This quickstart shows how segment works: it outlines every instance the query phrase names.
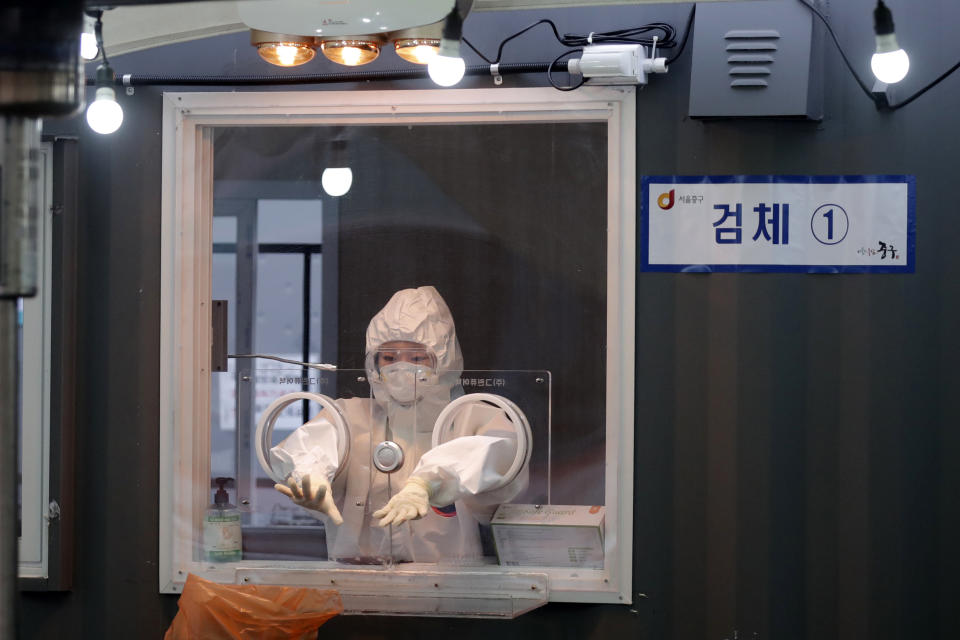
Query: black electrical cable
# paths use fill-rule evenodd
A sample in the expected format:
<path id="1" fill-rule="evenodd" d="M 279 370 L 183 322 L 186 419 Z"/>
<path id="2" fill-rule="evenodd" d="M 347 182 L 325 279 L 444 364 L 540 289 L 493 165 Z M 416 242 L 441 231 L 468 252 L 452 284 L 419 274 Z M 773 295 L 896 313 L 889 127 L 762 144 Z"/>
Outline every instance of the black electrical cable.
<path id="1" fill-rule="evenodd" d="M 574 53 L 583 52 L 583 48 L 579 48 L 566 51 L 562 53 L 548 66 L 546 74 L 549 84 L 554 88 L 560 91 L 571 91 L 580 88 L 586 82 L 586 78 L 582 77 L 579 83 L 566 87 L 557 85 L 553 80 L 551 70 L 563 57 Z"/>
<path id="2" fill-rule="evenodd" d="M 957 70 L 960 66 L 960 60 L 957 63 L 932 82 L 915 93 L 911 96 L 894 105 L 890 105 L 888 109 L 895 110 L 905 106 L 918 98 L 936 85 Z"/>
<path id="3" fill-rule="evenodd" d="M 692 28 L 697 5 L 694 3 L 691 8 L 684 33 L 682 40 L 681 40 L 679 48 L 676 53 L 664 63 L 668 66 L 678 59 L 683 52 Z"/>
<path id="4" fill-rule="evenodd" d="M 840 44 L 838 39 L 826 17 L 814 6 L 806 0 L 798 0 L 816 15 L 823 23 L 831 36 L 847 67 L 861 88 L 867 95 L 880 109 L 889 110 L 896 110 L 905 106 L 918 98 L 950 75 L 960 67 L 960 61 L 932 82 L 904 100 L 896 104 L 887 104 L 884 97 L 877 97 L 866 85 L 853 67 Z"/>
<path id="5" fill-rule="evenodd" d="M 502 40 L 498 48 L 496 59 L 494 60 L 492 64 L 498 64 L 502 58 L 502 55 L 504 47 L 507 43 L 532 29 L 541 24 L 549 24 L 556 39 L 566 46 L 570 46 L 563 42 L 563 40 L 560 36 L 554 23 L 548 19 L 542 19 L 513 34 Z"/>
<path id="6" fill-rule="evenodd" d="M 653 37 L 639 37 L 652 31 L 660 31 L 664 34 L 662 38 L 657 36 L 657 46 L 666 49 L 674 48 L 677 44 L 674 26 L 664 23 L 652 23 L 642 26 L 606 32 L 595 32 L 587 35 L 569 34 L 560 35 L 556 26 L 550 19 L 542 19 L 503 39 L 499 45 L 496 58 L 492 61 L 484 55 L 468 41 L 463 40 L 470 48 L 489 64 L 498 64 L 502 58 L 504 48 L 507 43 L 542 24 L 548 24 L 551 28 L 553 35 L 559 43 L 567 47 L 582 48 L 591 44 L 639 44 L 652 47 Z"/>
<path id="7" fill-rule="evenodd" d="M 96 22 L 95 23 L 95 37 L 98 48 L 103 60 L 103 65 L 109 66 L 108 60 L 103 43 L 102 28 L 103 25 L 102 20 L 103 11 L 98 9 L 95 13 Z"/>
<path id="8" fill-rule="evenodd" d="M 818 17 L 827 29 L 848 69 L 860 87 L 869 98 L 875 101 L 873 93 L 860 77 L 850 62 L 828 20 L 817 8 L 805 0 L 798 0 L 803 4 Z"/>
<path id="9" fill-rule="evenodd" d="M 196 76 L 186 75 L 178 76 L 140 75 L 132 74 L 120 77 L 115 80 L 116 85 L 133 86 L 262 86 L 316 84 L 351 82 L 420 79 L 428 78 L 428 71 L 421 69 L 405 69 L 388 71 L 368 71 L 322 74 L 274 76 L 270 75 L 246 76 Z M 498 71 L 500 75 L 567 71 L 567 61 L 556 61 L 549 63 L 512 63 L 499 66 Z M 465 68 L 465 75 L 480 76 L 491 76 L 491 68 L 486 65 L 473 65 Z M 96 82 L 92 79 L 87 79 L 86 84 L 91 85 Z"/>
<path id="10" fill-rule="evenodd" d="M 463 36 L 461 39 L 464 44 L 465 44 L 479 56 L 483 60 L 488 64 L 492 64 L 494 63 L 490 60 L 480 51 L 467 39 Z"/>
<path id="11" fill-rule="evenodd" d="M 550 69 L 566 56 L 578 52 L 582 52 L 585 46 L 600 44 L 640 44 L 646 46 L 656 45 L 664 49 L 671 49 L 677 45 L 676 32 L 673 26 L 666 23 L 652 23 L 642 26 L 606 32 L 593 32 L 587 35 L 569 34 L 560 35 L 556 26 L 550 19 L 542 19 L 501 40 L 494 61 L 486 56 L 466 38 L 461 38 L 462 42 L 488 64 L 492 65 L 500 63 L 505 45 L 512 40 L 542 24 L 549 24 L 556 40 L 564 46 L 573 48 L 558 55 L 547 69 L 547 82 L 556 89 L 564 91 L 574 90 L 584 85 L 585 79 L 575 85 L 568 87 L 561 87 L 554 82 Z M 667 63 L 668 64 L 677 58 L 682 52 L 687 40 L 695 11 L 695 3 L 688 19 L 687 28 L 679 50 Z M 652 31 L 661 31 L 663 36 L 640 37 Z"/>

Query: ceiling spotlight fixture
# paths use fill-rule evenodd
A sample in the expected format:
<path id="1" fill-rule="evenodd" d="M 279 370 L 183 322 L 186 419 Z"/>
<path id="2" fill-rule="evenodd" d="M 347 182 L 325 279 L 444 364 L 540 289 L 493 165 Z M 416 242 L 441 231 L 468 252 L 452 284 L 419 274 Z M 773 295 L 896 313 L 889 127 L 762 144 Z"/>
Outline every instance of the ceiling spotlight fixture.
<path id="1" fill-rule="evenodd" d="M 340 139 L 332 141 L 329 166 L 324 169 L 321 178 L 321 184 L 325 192 L 332 197 L 339 197 L 345 195 L 349 190 L 352 184 L 352 171 L 348 165 L 345 140 Z"/>
<path id="2" fill-rule="evenodd" d="M 906 75 L 909 69 L 909 58 L 907 54 L 898 44 L 895 34 L 892 13 L 882 0 L 878 0 L 874 13 L 874 22 L 876 38 L 876 50 L 871 59 L 871 69 L 878 80 L 887 84 L 893 84 L 902 80 Z"/>
<path id="3" fill-rule="evenodd" d="M 396 54 L 409 62 L 417 64 L 428 64 L 432 58 L 438 54 L 440 46 L 440 39 L 416 38 L 397 39 L 394 42 Z"/>
<path id="4" fill-rule="evenodd" d="M 93 60 L 98 56 L 99 52 L 95 33 L 96 17 L 93 15 L 85 13 L 83 20 L 83 32 L 81 33 L 80 48 L 80 56 L 86 60 Z"/>
<path id="5" fill-rule="evenodd" d="M 251 44 L 257 47 L 258 53 L 263 60 L 276 66 L 289 67 L 301 65 L 313 59 L 316 53 L 316 46 L 313 37 L 269 32 L 251 29 Z"/>
<path id="6" fill-rule="evenodd" d="M 428 61 L 428 72 L 432 80 L 437 84 L 444 87 L 454 86 L 462 79 L 465 73 L 465 64 L 459 53 L 462 30 L 462 19 L 455 5 L 446 17 L 438 53 Z"/>
<path id="7" fill-rule="evenodd" d="M 367 37 L 352 37 L 348 38 L 337 38 L 322 40 L 320 47 L 325 57 L 336 63 L 348 66 L 358 66 L 372 62 L 378 57 L 380 50 L 380 45 L 377 40 Z"/>

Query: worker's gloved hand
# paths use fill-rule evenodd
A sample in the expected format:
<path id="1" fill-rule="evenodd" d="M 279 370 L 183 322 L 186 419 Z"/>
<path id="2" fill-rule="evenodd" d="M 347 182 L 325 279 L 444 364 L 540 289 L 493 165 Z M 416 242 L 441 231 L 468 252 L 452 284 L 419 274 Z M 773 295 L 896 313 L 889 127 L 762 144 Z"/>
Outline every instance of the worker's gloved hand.
<path id="1" fill-rule="evenodd" d="M 427 514 L 429 506 L 429 486 L 425 480 L 412 476 L 397 494 L 393 496 L 385 506 L 372 514 L 374 518 L 381 518 L 379 526 L 384 527 L 391 524 L 400 524 L 406 521 L 421 518 Z"/>
<path id="2" fill-rule="evenodd" d="M 331 486 L 326 477 L 316 474 L 304 474 L 300 484 L 292 477 L 288 479 L 287 485 L 275 484 L 274 488 L 288 497 L 297 505 L 326 514 L 336 526 L 343 524 L 343 519 L 334 501 Z"/>

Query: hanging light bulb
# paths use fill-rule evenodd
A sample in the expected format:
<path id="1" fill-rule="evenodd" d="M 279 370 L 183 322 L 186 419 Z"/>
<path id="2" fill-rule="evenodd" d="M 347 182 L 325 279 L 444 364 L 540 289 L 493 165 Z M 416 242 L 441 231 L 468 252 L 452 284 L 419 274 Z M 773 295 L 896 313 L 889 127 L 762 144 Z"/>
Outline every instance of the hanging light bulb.
<path id="1" fill-rule="evenodd" d="M 257 47 L 257 51 L 260 57 L 267 62 L 277 66 L 290 67 L 305 64 L 314 58 L 316 53 L 313 37 L 282 34 L 255 30 L 251 30 L 251 44 Z"/>
<path id="2" fill-rule="evenodd" d="M 358 66 L 372 62 L 378 57 L 380 50 L 379 44 L 375 39 L 355 38 L 331 39 L 322 41 L 320 47 L 325 57 L 335 63 L 350 66 Z"/>
<path id="3" fill-rule="evenodd" d="M 428 64 L 431 59 L 437 55 L 440 47 L 440 40 L 423 38 L 419 39 L 413 38 L 407 38 L 394 41 L 395 48 L 395 52 L 402 58 L 414 64 Z"/>
<path id="4" fill-rule="evenodd" d="M 428 62 L 428 72 L 432 80 L 439 86 L 448 87 L 456 85 L 463 77 L 465 73 L 465 64 L 462 58 L 451 56 L 446 56 L 440 53 Z"/>
<path id="5" fill-rule="evenodd" d="M 321 183 L 324 190 L 327 194 L 333 197 L 339 197 L 345 195 L 349 190 L 352 184 L 352 170 L 348 167 L 329 167 L 324 169 L 321 178 Z"/>
<path id="6" fill-rule="evenodd" d="M 455 85 L 463 78 L 465 71 L 465 63 L 459 53 L 462 30 L 462 20 L 458 11 L 455 7 L 446 17 L 442 37 L 437 55 L 431 58 L 428 63 L 428 72 L 432 80 L 440 86 L 447 87 Z"/>
<path id="7" fill-rule="evenodd" d="M 346 150 L 346 140 L 338 139 L 331 142 L 329 165 L 324 170 L 321 177 L 321 184 L 325 192 L 332 197 L 339 197 L 345 195 L 349 190 L 352 184 L 352 171 L 349 166 Z"/>
<path id="8" fill-rule="evenodd" d="M 123 119 L 123 110 L 116 100 L 116 94 L 113 87 L 115 75 L 108 64 L 102 64 L 97 68 L 95 100 L 87 107 L 86 116 L 88 124 L 94 131 L 100 134 L 110 134 L 116 131 L 121 126 Z"/>
<path id="9" fill-rule="evenodd" d="M 94 32 L 97 46 L 102 54 L 103 63 L 97 67 L 95 86 L 95 99 L 88 107 L 86 111 L 86 117 L 89 127 L 99 134 L 110 134 L 114 132 L 121 126 L 123 119 L 123 113 L 122 109 L 116 100 L 115 83 L 115 74 L 109 64 L 106 52 L 103 46 L 102 29 L 102 10 L 95 13 Z"/>
<path id="10" fill-rule="evenodd" d="M 95 26 L 96 20 L 92 15 L 84 14 L 83 31 L 81 34 L 80 47 L 80 56 L 86 60 L 93 60 L 98 56 L 99 52 L 95 32 Z"/>
<path id="11" fill-rule="evenodd" d="M 874 13 L 876 41 L 876 50 L 871 59 L 871 69 L 878 80 L 887 84 L 893 84 L 902 80 L 906 75 L 909 69 L 909 58 L 907 54 L 898 44 L 895 34 L 892 13 L 882 0 L 878 0 Z"/>

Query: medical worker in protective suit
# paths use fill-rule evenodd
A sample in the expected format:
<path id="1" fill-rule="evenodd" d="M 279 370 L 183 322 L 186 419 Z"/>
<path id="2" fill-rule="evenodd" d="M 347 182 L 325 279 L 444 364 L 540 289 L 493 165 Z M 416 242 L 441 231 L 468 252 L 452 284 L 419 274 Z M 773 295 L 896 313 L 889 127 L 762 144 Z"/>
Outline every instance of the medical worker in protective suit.
<path id="1" fill-rule="evenodd" d="M 525 467 L 513 478 L 505 477 L 517 454 L 517 431 L 500 409 L 482 404 L 469 405 L 475 423 L 482 425 L 474 433 L 431 447 L 431 436 L 438 416 L 450 401 L 463 393 L 459 379 L 464 366 L 450 311 L 436 289 L 429 286 L 398 291 L 371 321 L 366 334 L 366 371 L 373 397 L 336 400 L 349 425 L 351 445 L 345 469 L 338 473 L 337 432 L 323 411 L 271 450 L 271 463 L 288 481 L 275 487 L 297 504 L 326 514 L 328 557 L 345 561 L 482 562 L 478 524 L 488 522 L 496 505 L 511 500 L 527 487 L 528 471 Z M 384 473 L 373 457 L 395 458 L 396 447 L 402 452 L 402 465 Z M 383 442 L 394 448 L 385 452 Z"/>

